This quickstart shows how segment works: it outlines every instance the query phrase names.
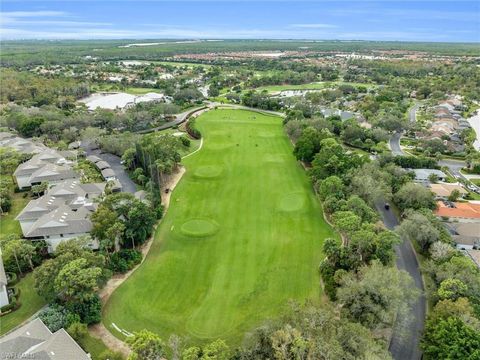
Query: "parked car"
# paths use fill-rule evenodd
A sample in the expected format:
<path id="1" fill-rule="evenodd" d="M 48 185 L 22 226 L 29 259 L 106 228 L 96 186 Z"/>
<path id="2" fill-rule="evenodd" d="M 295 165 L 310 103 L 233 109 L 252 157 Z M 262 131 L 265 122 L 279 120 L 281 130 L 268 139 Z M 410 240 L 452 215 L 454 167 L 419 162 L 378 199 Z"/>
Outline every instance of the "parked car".
<path id="1" fill-rule="evenodd" d="M 390 204 L 389 203 L 385 203 L 384 208 L 387 210 L 391 209 L 390 208 Z"/>

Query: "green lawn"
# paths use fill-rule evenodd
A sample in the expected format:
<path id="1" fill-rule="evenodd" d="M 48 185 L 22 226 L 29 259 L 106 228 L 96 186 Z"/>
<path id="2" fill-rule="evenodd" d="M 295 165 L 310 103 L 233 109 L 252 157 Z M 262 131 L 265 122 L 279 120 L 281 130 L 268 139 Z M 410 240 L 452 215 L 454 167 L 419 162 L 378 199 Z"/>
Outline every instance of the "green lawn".
<path id="1" fill-rule="evenodd" d="M 22 323 L 38 311 L 46 304 L 43 298 L 42 298 L 35 292 L 34 285 L 33 274 L 29 273 L 14 286 L 18 288 L 20 292 L 18 299 L 21 305 L 18 309 L 4 316 L 0 317 L 0 335 L 5 333 Z"/>
<path id="2" fill-rule="evenodd" d="M 0 216 L 0 241 L 6 237 L 10 234 L 16 234 L 22 237 L 22 234 L 19 222 L 15 220 L 15 218 L 31 199 L 28 194 L 24 197 L 25 193 L 13 193 L 13 184 L 12 186 L 11 197 L 12 201 L 12 205 L 8 213 Z"/>
<path id="3" fill-rule="evenodd" d="M 270 93 L 283 91 L 290 90 L 319 90 L 331 87 L 342 85 L 363 86 L 370 88 L 376 85 L 371 84 L 355 83 L 349 82 L 336 81 L 332 82 L 317 82 L 304 84 L 294 85 L 278 85 L 264 86 L 256 88 L 255 90 L 260 91 L 266 90 Z"/>
<path id="4" fill-rule="evenodd" d="M 109 349 L 107 347 L 103 342 L 103 341 L 92 336 L 88 333 L 87 333 L 86 337 L 77 342 L 79 343 L 79 344 L 86 352 L 91 354 L 93 360 L 97 360 L 100 359 L 100 355 L 105 351 Z"/>
<path id="5" fill-rule="evenodd" d="M 133 87 L 126 87 L 124 91 L 127 93 L 134 95 L 141 95 L 153 92 L 156 93 L 162 93 L 164 92 L 162 89 L 154 88 Z"/>
<path id="6" fill-rule="evenodd" d="M 104 323 L 116 336 L 123 337 L 111 324 L 131 332 L 146 328 L 156 332 L 166 339 L 173 333 L 189 337 L 189 342 L 198 343 L 220 337 L 238 345 L 246 331 L 265 320 L 279 314 L 289 299 L 320 299 L 318 264 L 322 258 L 321 247 L 324 238 L 336 235 L 324 221 L 321 209 L 305 172 L 292 155 L 292 145 L 282 130 L 282 118 L 241 110 L 210 110 L 198 118 L 197 125 L 205 138 L 202 150 L 184 160 L 187 171 L 174 192 L 168 212 L 157 229 L 154 242 L 145 262 L 112 296 L 104 309 Z"/>

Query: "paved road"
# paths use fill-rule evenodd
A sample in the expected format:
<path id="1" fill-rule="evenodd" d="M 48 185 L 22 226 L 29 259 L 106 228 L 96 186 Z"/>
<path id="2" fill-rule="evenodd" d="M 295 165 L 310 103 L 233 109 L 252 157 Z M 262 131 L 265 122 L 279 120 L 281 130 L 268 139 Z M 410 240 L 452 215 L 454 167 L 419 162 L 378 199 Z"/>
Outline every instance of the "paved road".
<path id="1" fill-rule="evenodd" d="M 395 132 L 390 139 L 390 147 L 391 151 L 394 156 L 400 156 L 404 155 L 404 153 L 400 145 L 400 138 L 402 137 L 403 133 L 401 132 Z"/>
<path id="2" fill-rule="evenodd" d="M 471 189 L 476 189 L 474 190 L 478 192 L 480 191 L 480 187 L 476 185 L 463 175 L 460 171 L 462 168 L 466 167 L 466 163 L 464 161 L 460 160 L 447 159 L 443 159 L 438 162 L 439 165 L 443 167 L 447 167 L 452 175 L 458 179 L 460 179 L 466 182 Z"/>
<path id="3" fill-rule="evenodd" d="M 99 157 L 110 164 L 111 168 L 115 173 L 116 178 L 118 179 L 122 186 L 122 192 L 136 193 L 136 185 L 129 176 L 126 171 L 124 167 L 121 163 L 121 158 L 113 154 L 107 153 L 103 153 L 98 149 L 94 150 L 91 148 L 91 144 L 87 141 L 83 141 L 81 146 L 85 150 L 86 156 L 95 155 Z"/>
<path id="4" fill-rule="evenodd" d="M 200 107 L 194 108 L 195 109 L 190 109 L 184 112 L 175 115 L 175 120 L 173 120 L 162 125 L 154 128 L 142 130 L 137 132 L 137 133 L 142 134 L 147 133 L 164 130 L 178 125 L 182 123 L 190 116 L 194 113 L 205 108 L 204 104 Z"/>
<path id="5" fill-rule="evenodd" d="M 426 300 L 423 294 L 424 288 L 422 277 L 419 269 L 419 265 L 410 241 L 405 241 L 395 248 L 397 257 L 396 264 L 399 269 L 407 271 L 414 280 L 416 287 L 423 292 L 421 296 L 411 309 L 411 323 L 409 324 L 407 336 L 402 336 L 400 329 L 394 330 L 390 344 L 389 350 L 395 360 L 420 360 L 422 356 L 419 346 L 421 336 L 424 327 L 426 308 Z M 384 209 L 383 203 L 379 203 L 376 207 L 381 215 L 386 227 L 392 230 L 399 224 L 398 220 L 393 211 Z"/>
<path id="6" fill-rule="evenodd" d="M 400 140 L 403 135 L 403 131 L 399 132 L 395 132 L 392 136 L 389 141 L 390 148 L 393 155 L 395 156 L 399 156 L 404 155 L 404 153 L 400 145 Z M 421 104 L 417 102 L 413 107 L 409 109 L 409 119 L 410 123 L 415 123 L 416 121 L 416 113 Z"/>

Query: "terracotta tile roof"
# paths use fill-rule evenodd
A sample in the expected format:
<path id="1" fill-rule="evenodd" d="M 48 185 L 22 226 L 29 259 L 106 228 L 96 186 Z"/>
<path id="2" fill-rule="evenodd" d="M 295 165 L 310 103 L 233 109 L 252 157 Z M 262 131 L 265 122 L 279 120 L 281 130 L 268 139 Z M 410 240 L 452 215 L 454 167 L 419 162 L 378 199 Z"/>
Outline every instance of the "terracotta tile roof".
<path id="1" fill-rule="evenodd" d="M 468 202 L 464 203 L 456 202 L 454 203 L 455 207 L 449 207 L 440 200 L 437 204 L 437 209 L 435 212 L 436 216 L 459 218 L 480 219 L 480 204 L 476 204 Z"/>

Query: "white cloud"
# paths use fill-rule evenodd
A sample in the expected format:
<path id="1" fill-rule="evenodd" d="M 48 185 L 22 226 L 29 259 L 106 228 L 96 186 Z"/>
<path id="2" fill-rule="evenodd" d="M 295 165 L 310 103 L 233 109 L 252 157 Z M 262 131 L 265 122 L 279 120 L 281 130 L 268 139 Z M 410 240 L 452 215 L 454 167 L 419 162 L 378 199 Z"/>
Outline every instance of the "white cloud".
<path id="1" fill-rule="evenodd" d="M 16 18 L 21 18 L 42 17 L 57 17 L 64 16 L 68 15 L 68 13 L 61 11 L 12 11 L 10 12 L 1 12 L 1 16 Z"/>
<path id="2" fill-rule="evenodd" d="M 290 27 L 294 28 L 313 29 L 323 29 L 334 28 L 338 28 L 338 26 L 330 24 L 318 23 L 307 23 L 305 24 L 291 24 Z"/>

